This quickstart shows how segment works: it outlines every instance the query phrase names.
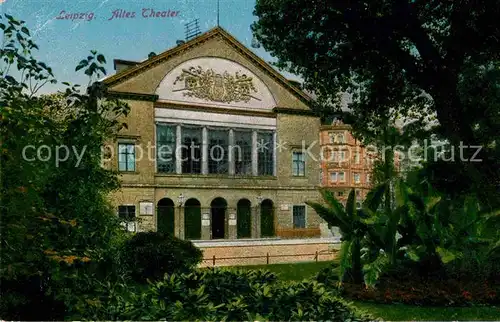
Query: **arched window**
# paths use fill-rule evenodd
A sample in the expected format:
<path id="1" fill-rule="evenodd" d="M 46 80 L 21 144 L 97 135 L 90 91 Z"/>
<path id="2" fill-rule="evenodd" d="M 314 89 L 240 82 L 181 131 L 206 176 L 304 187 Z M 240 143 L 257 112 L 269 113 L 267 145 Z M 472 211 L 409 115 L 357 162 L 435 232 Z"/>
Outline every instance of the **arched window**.
<path id="1" fill-rule="evenodd" d="M 226 215 L 227 203 L 225 199 L 221 198 L 215 198 L 211 203 L 211 227 L 212 239 L 221 239 L 225 238 L 226 226 Z"/>
<path id="2" fill-rule="evenodd" d="M 189 240 L 197 240 L 201 239 L 201 205 L 199 201 L 195 198 L 191 198 L 186 201 L 184 205 L 184 239 Z"/>
<path id="3" fill-rule="evenodd" d="M 237 204 L 237 238 L 251 238 L 251 228 L 252 224 L 251 215 L 251 202 L 247 199 L 240 199 Z"/>
<path id="4" fill-rule="evenodd" d="M 266 199 L 262 201 L 261 206 L 261 237 L 271 237 L 275 236 L 274 217 L 274 206 L 272 201 L 268 199 Z"/>
<path id="5" fill-rule="evenodd" d="M 173 235 L 175 227 L 175 214 L 174 203 L 171 199 L 167 198 L 162 198 L 164 199 L 159 200 L 157 206 L 157 231 L 162 233 L 169 234 Z"/>

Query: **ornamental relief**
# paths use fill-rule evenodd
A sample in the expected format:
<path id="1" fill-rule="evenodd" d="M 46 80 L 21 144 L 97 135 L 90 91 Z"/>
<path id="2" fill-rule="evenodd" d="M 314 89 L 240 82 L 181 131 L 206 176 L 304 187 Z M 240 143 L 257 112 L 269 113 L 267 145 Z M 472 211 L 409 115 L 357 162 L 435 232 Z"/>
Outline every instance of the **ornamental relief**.
<path id="1" fill-rule="evenodd" d="M 236 72 L 233 76 L 226 71 L 221 74 L 214 71 L 213 69 L 203 70 L 201 66 L 197 66 L 197 68 L 193 67 L 186 69 L 182 69 L 182 73 L 176 79 L 173 84 L 174 86 L 179 82 L 183 82 L 184 86 L 183 88 L 173 90 L 173 92 L 183 91 L 184 96 L 197 98 L 205 100 L 225 103 L 242 102 L 248 103 L 252 99 L 259 101 L 261 100 L 252 94 L 259 92 L 254 85 L 252 77 Z"/>

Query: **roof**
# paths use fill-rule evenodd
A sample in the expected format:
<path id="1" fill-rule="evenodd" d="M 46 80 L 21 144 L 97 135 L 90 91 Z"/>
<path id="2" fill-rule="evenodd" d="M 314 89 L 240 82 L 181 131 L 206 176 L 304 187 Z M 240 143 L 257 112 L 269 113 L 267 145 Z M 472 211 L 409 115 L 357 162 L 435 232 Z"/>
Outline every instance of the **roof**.
<path id="1" fill-rule="evenodd" d="M 114 59 L 113 62 L 115 71 L 116 69 L 117 64 L 133 66 L 141 63 L 139 62 L 134 61 L 119 59 Z"/>
<path id="2" fill-rule="evenodd" d="M 103 82 L 108 87 L 116 85 L 157 65 L 193 47 L 200 45 L 210 39 L 216 37 L 220 37 L 258 67 L 287 89 L 294 95 L 303 101 L 309 104 L 311 101 L 311 97 L 284 77 L 277 71 L 232 36 L 225 30 L 218 26 L 182 44 L 172 48 L 162 53 L 147 59 L 140 63 L 119 59 L 115 60 L 115 67 L 117 61 L 123 63 L 132 65 L 133 66 L 104 79 Z"/>

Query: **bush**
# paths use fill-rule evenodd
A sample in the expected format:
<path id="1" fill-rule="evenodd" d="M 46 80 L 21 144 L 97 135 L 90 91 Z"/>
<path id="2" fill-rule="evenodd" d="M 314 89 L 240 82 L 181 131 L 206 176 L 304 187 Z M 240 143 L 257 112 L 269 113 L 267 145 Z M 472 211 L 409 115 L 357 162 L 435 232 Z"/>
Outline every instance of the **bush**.
<path id="1" fill-rule="evenodd" d="M 362 285 L 357 285 L 346 283 L 342 285 L 341 294 L 344 296 L 354 300 L 364 300 L 373 301 L 381 303 L 402 303 L 411 305 L 428 306 L 458 306 L 481 305 L 485 304 L 494 305 L 500 304 L 500 278 L 498 274 L 495 278 L 478 277 L 473 275 L 469 276 L 459 276 L 446 274 L 445 270 L 431 274 L 421 274 L 421 271 L 416 268 L 407 267 L 405 268 L 400 267 L 389 271 L 381 277 L 375 288 L 367 288 Z"/>
<path id="2" fill-rule="evenodd" d="M 334 262 L 330 265 L 321 269 L 317 274 L 315 278 L 316 281 L 327 285 L 334 285 L 338 284 L 339 280 L 339 269 L 338 264 Z"/>
<path id="3" fill-rule="evenodd" d="M 121 252 L 122 262 L 125 269 L 136 282 L 144 282 L 148 279 L 153 280 L 157 280 L 162 279 L 165 274 L 188 272 L 202 261 L 202 251 L 197 248 L 189 241 L 179 239 L 173 236 L 155 232 L 141 232 L 136 234 L 124 244 Z"/>
<path id="4" fill-rule="evenodd" d="M 318 282 L 291 282 L 279 281 L 276 275 L 265 270 L 255 271 L 216 268 L 197 270 L 188 274 L 180 274 L 166 275 L 164 279 L 150 285 L 147 289 L 140 292 L 129 291 L 128 295 L 118 295 L 108 298 L 107 302 L 86 302 L 87 308 L 86 315 L 72 317 L 72 319 L 119 320 L 233 320 L 302 320 L 369 321 L 369 317 L 361 313 L 329 292 Z"/>

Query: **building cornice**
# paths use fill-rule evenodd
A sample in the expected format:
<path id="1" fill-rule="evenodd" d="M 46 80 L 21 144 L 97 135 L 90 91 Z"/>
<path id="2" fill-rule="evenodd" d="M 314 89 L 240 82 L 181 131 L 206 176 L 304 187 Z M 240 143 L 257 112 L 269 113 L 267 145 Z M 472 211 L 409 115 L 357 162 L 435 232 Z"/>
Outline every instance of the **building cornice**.
<path id="1" fill-rule="evenodd" d="M 276 114 L 270 111 L 263 111 L 236 109 L 220 107 L 213 106 L 199 105 L 190 103 L 186 104 L 182 103 L 170 102 L 159 101 L 155 103 L 155 107 L 160 108 L 167 108 L 172 109 L 187 110 L 208 112 L 224 114 L 230 114 L 251 116 L 255 116 L 272 118 L 276 118 Z"/>
<path id="2" fill-rule="evenodd" d="M 321 125 L 320 127 L 320 131 L 337 130 L 352 130 L 352 127 L 349 125 Z"/>
<path id="3" fill-rule="evenodd" d="M 275 107 L 274 109 L 273 107 L 273 112 L 279 114 L 289 114 L 293 115 L 312 116 L 318 116 L 313 111 L 309 110 L 298 109 L 282 107 Z"/>
<path id="4" fill-rule="evenodd" d="M 156 102 L 158 99 L 158 95 L 154 94 L 136 93 L 127 92 L 111 91 L 107 90 L 107 96 L 111 98 L 116 98 L 130 100 L 145 101 Z"/>

